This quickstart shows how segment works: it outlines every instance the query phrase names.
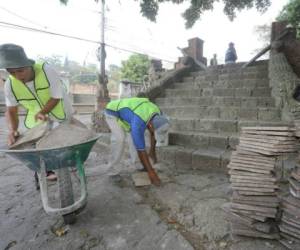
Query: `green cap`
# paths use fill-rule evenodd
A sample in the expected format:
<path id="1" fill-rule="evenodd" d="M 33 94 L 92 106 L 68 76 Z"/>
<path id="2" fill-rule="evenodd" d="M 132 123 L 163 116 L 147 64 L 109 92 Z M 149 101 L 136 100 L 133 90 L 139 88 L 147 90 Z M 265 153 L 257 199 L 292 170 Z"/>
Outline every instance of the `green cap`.
<path id="1" fill-rule="evenodd" d="M 34 60 L 29 59 L 26 55 L 24 49 L 20 46 L 13 44 L 2 44 L 4 45 L 0 45 L 0 68 L 6 69 L 15 68 L 19 68 L 31 66 L 35 63 Z"/>

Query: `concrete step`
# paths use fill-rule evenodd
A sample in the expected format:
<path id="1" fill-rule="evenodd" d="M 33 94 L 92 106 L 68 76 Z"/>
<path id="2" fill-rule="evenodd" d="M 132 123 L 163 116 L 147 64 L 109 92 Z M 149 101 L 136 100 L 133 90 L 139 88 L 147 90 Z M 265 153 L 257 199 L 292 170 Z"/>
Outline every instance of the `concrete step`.
<path id="1" fill-rule="evenodd" d="M 235 149 L 237 144 L 238 144 L 238 134 L 236 133 L 220 133 L 198 132 L 194 132 L 171 131 L 169 135 L 169 144 L 172 145 L 183 146 L 187 148 L 200 148 L 198 147 L 205 148 L 210 147 L 222 149 L 226 150 Z"/>
<path id="2" fill-rule="evenodd" d="M 261 79 L 253 79 L 235 80 L 235 79 L 223 81 L 219 80 L 215 81 L 203 80 L 197 80 L 182 82 L 176 82 L 171 86 L 169 86 L 173 89 L 187 89 L 212 87 L 215 88 L 249 88 L 253 89 L 261 87 L 269 87 L 269 79 L 267 78 L 263 78 Z"/>
<path id="3" fill-rule="evenodd" d="M 270 97 L 219 97 L 209 96 L 207 97 L 178 97 L 156 98 L 154 102 L 161 106 L 167 107 L 182 106 L 227 106 L 246 107 L 250 108 L 263 107 L 275 107 L 274 99 Z"/>
<path id="4" fill-rule="evenodd" d="M 255 79 L 268 78 L 268 71 L 264 70 L 265 71 L 259 71 L 247 72 L 239 71 L 228 73 L 223 73 L 217 74 L 219 73 L 211 74 L 201 74 L 197 76 L 190 75 L 185 77 L 183 77 L 183 81 L 195 81 L 207 80 L 211 81 L 224 80 L 236 80 Z"/>
<path id="5" fill-rule="evenodd" d="M 230 160 L 231 152 L 226 150 L 216 148 L 196 149 L 189 149 L 179 146 L 169 146 L 165 147 L 160 147 L 157 151 L 157 156 L 159 161 L 165 162 L 174 166 L 178 172 L 184 172 L 188 170 L 201 170 L 218 171 L 222 171 L 227 172 L 226 167 Z"/>
<path id="6" fill-rule="evenodd" d="M 0 114 L 4 114 L 6 110 L 6 106 L 5 103 L 0 103 Z"/>
<path id="7" fill-rule="evenodd" d="M 265 121 L 250 121 L 246 120 L 244 121 L 238 120 L 216 119 L 206 119 L 188 118 L 184 119 L 180 118 L 171 118 L 170 121 L 171 126 L 171 130 L 178 131 L 194 131 L 199 132 L 222 133 L 222 132 L 229 133 L 237 133 L 241 131 L 241 127 L 250 126 L 281 126 L 288 125 L 288 123 L 279 122 Z"/>
<path id="8" fill-rule="evenodd" d="M 199 119 L 203 118 L 231 120 L 250 120 L 255 121 L 259 120 L 264 121 L 280 121 L 281 116 L 280 111 L 276 108 L 269 107 L 265 108 L 259 107 L 261 108 L 250 108 L 235 106 L 221 106 L 223 105 L 215 106 L 174 106 L 176 105 L 167 107 L 165 106 L 160 106 L 161 110 L 169 116 L 173 118 L 181 118 L 179 119 L 188 118 L 192 118 Z"/>
<path id="9" fill-rule="evenodd" d="M 220 88 L 209 87 L 205 88 L 201 88 L 181 89 L 166 89 L 165 93 L 166 97 L 199 97 L 204 96 L 202 97 L 212 96 L 217 97 L 215 96 L 226 97 L 271 97 L 271 90 L 268 86 L 267 88 L 262 87 L 258 87 L 253 89 L 249 88 Z"/>
<path id="10" fill-rule="evenodd" d="M 269 71 L 268 70 L 268 66 L 267 62 L 265 63 L 260 65 L 245 67 L 247 68 L 241 68 L 243 64 L 236 65 L 236 67 L 234 66 L 223 65 L 219 65 L 216 67 L 207 67 L 209 68 L 205 71 L 203 70 L 192 72 L 191 71 L 190 75 L 196 77 L 196 76 L 207 75 L 219 74 L 226 73 L 234 73 L 242 71 L 242 72 L 247 73 L 251 73 L 260 71 L 265 72 Z"/>
<path id="11" fill-rule="evenodd" d="M 73 103 L 72 106 L 74 110 L 75 113 L 78 114 L 91 113 L 95 111 L 95 103 Z"/>

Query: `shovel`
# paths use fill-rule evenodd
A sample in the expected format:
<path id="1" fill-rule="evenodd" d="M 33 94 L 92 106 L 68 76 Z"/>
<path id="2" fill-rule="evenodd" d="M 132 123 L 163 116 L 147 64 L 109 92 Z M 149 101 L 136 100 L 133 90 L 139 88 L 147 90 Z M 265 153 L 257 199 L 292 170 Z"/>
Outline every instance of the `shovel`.
<path id="1" fill-rule="evenodd" d="M 32 144 L 39 140 L 42 137 L 50 130 L 51 130 L 53 123 L 53 121 L 49 120 L 47 121 L 42 123 L 32 128 L 27 130 L 22 134 L 18 137 L 15 143 L 9 146 L 9 149 L 15 149 L 20 148 L 26 144 Z"/>

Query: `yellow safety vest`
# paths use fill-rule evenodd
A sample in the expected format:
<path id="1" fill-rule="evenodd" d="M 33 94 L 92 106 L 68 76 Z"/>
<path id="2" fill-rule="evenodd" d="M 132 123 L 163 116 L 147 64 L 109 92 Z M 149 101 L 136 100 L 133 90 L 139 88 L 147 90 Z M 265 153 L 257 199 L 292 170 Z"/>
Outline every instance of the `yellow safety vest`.
<path id="1" fill-rule="evenodd" d="M 9 77 L 12 91 L 18 103 L 22 105 L 27 111 L 26 117 L 24 123 L 27 128 L 32 128 L 42 122 L 41 120 L 35 121 L 34 117 L 46 104 L 51 98 L 50 91 L 50 85 L 44 70 L 45 63 L 36 63 L 32 66 L 35 74 L 34 81 L 34 88 L 36 93 L 36 97 L 33 93 L 26 85 L 11 75 Z M 56 106 L 49 113 L 59 120 L 65 120 L 66 116 L 64 109 L 63 101 L 61 99 Z"/>
<path id="2" fill-rule="evenodd" d="M 156 114 L 160 114 L 161 112 L 157 105 L 153 104 L 155 103 L 150 102 L 148 98 L 142 98 L 134 97 L 132 98 L 126 98 L 112 101 L 107 104 L 106 109 L 113 111 L 118 111 L 122 109 L 123 108 L 128 108 L 132 111 L 137 115 L 147 124 L 152 117 Z M 127 131 L 130 131 L 131 128 L 129 124 L 125 121 L 121 119 L 118 119 L 118 123 Z"/>

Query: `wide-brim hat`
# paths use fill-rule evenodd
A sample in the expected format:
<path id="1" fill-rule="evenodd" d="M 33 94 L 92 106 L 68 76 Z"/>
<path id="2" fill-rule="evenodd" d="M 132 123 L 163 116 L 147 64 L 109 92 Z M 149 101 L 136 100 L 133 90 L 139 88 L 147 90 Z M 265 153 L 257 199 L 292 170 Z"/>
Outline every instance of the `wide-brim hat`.
<path id="1" fill-rule="evenodd" d="M 13 44 L 2 44 L 4 45 L 0 45 L 0 68 L 6 69 L 15 68 L 19 68 L 31 66 L 36 62 L 33 60 L 28 58 L 23 48 L 20 46 Z"/>

